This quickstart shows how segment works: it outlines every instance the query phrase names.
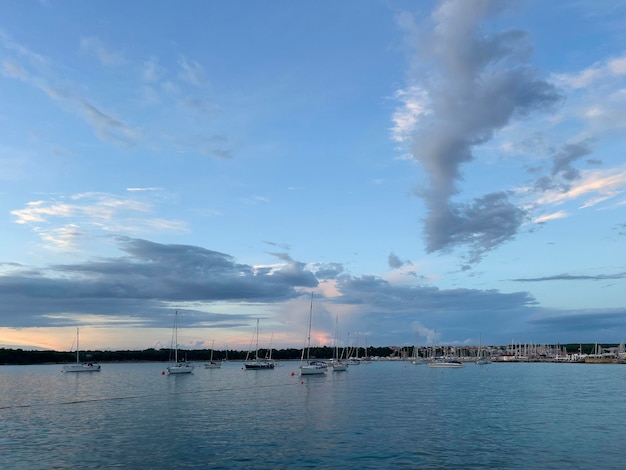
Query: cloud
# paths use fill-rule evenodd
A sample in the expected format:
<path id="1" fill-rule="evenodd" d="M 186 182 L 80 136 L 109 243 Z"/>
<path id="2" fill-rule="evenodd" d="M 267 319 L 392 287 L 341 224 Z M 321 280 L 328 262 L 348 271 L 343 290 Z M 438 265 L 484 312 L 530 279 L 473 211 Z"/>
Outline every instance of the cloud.
<path id="1" fill-rule="evenodd" d="M 556 187 L 551 183 L 545 186 L 546 190 L 536 199 L 536 204 L 541 206 L 548 205 L 561 205 L 568 201 L 586 198 L 581 204 L 581 208 L 591 207 L 607 200 L 612 199 L 623 193 L 626 188 L 626 168 L 584 170 L 580 172 L 579 179 L 564 188 Z"/>
<path id="2" fill-rule="evenodd" d="M 197 86 L 202 84 L 205 80 L 205 76 L 203 67 L 197 62 L 188 60 L 186 57 L 182 56 L 179 61 L 179 65 L 181 68 L 180 76 L 182 80 Z"/>
<path id="3" fill-rule="evenodd" d="M 392 139 L 397 142 L 406 142 L 410 140 L 411 135 L 415 128 L 420 117 L 428 112 L 428 95 L 426 91 L 414 84 L 406 89 L 396 91 L 394 99 L 401 102 L 401 106 L 393 113 L 392 120 L 394 124 L 392 128 Z"/>
<path id="4" fill-rule="evenodd" d="M 45 76 L 30 71 L 26 68 L 26 64 L 21 64 L 14 60 L 5 59 L 2 63 L 2 72 L 5 76 L 22 81 L 42 91 L 54 101 L 60 104 L 62 108 L 71 112 L 78 116 L 94 129 L 95 134 L 101 139 L 112 143 L 130 146 L 136 144 L 140 135 L 139 130 L 104 112 L 88 100 L 82 97 L 66 87 L 61 88 L 49 83 Z"/>
<path id="5" fill-rule="evenodd" d="M 578 312 L 569 313 L 549 312 L 536 318 L 529 318 L 528 323 L 529 327 L 533 329 L 537 332 L 546 331 L 558 331 L 562 338 L 570 338 L 570 342 L 580 342 L 581 331 L 589 341 L 598 341 L 603 342 L 615 335 L 615 331 L 623 331 L 626 327 L 626 310 L 622 309 L 605 309 L 590 311 L 582 310 Z"/>
<path id="6" fill-rule="evenodd" d="M 555 74 L 553 79 L 563 85 L 575 89 L 587 88 L 596 85 L 597 81 L 604 80 L 608 77 L 621 77 L 626 75 L 626 55 L 611 59 L 604 63 L 598 63 L 586 69 L 574 74 Z"/>
<path id="7" fill-rule="evenodd" d="M 186 224 L 178 220 L 165 219 L 151 216 L 154 210 L 151 202 L 140 199 L 147 191 L 132 191 L 133 197 L 126 198 L 104 193 L 80 193 L 67 198 L 33 201 L 26 204 L 24 208 L 10 211 L 15 218 L 15 223 L 29 226 L 44 242 L 46 247 L 57 250 L 71 249 L 75 250 L 79 248 L 79 241 L 105 234 L 115 234 L 122 233 L 139 235 L 158 232 L 179 232 L 187 230 Z"/>
<path id="8" fill-rule="evenodd" d="M 591 150 L 588 142 L 581 142 L 579 143 L 566 144 L 561 151 L 557 153 L 552 157 L 553 161 L 553 167 L 551 173 L 552 176 L 561 175 L 566 180 L 570 181 L 579 178 L 580 174 L 578 170 L 572 168 L 571 164 L 581 158 L 590 154 Z"/>
<path id="9" fill-rule="evenodd" d="M 542 329 L 543 324 L 559 321 L 558 316 L 580 314 L 585 328 L 593 323 L 594 311 L 561 312 L 541 310 L 528 292 L 503 293 L 496 290 L 448 289 L 411 284 L 398 285 L 373 275 L 352 276 L 343 272 L 339 264 L 311 265 L 293 259 L 285 253 L 274 253 L 279 263 L 269 266 L 256 266 L 239 263 L 232 255 L 192 245 L 158 243 L 138 238 L 116 237 L 115 241 L 122 255 L 90 259 L 71 264 L 54 264 L 39 269 L 13 263 L 0 264 L 0 323 L 7 328 L 58 327 L 88 324 L 104 327 L 147 328 L 170 328 L 172 309 L 184 311 L 186 328 L 215 328 L 230 329 L 245 325 L 268 309 L 284 323 L 300 324 L 301 318 L 294 310 L 302 307 L 313 289 L 316 293 L 317 327 L 320 331 L 333 331 L 337 313 L 341 318 L 342 331 L 359 331 L 360 337 L 374 337 L 377 345 L 415 344 L 416 333 L 428 343 L 441 341 L 450 344 L 468 338 L 478 338 L 480 331 L 491 331 L 491 340 L 503 345 L 513 337 L 549 342 L 556 329 Z M 588 334 L 570 327 L 568 333 L 576 341 Z M 294 340 L 284 339 L 286 347 L 293 347 Z M 332 271 L 333 280 L 319 280 Z M 609 312 L 614 321 L 620 320 L 616 312 Z M 599 310 L 600 321 L 607 311 Z"/>
<path id="10" fill-rule="evenodd" d="M 143 63 L 142 76 L 143 80 L 147 82 L 155 82 L 159 80 L 164 73 L 164 71 L 159 65 L 157 57 L 152 57 Z"/>
<path id="11" fill-rule="evenodd" d="M 78 105 L 78 109 L 83 118 L 94 128 L 96 133 L 102 140 L 129 145 L 134 145 L 139 139 L 139 131 L 106 114 L 87 101 L 79 98 L 76 102 Z"/>
<path id="12" fill-rule="evenodd" d="M 16 42 L 7 34 L 0 30 L 0 45 L 8 51 L 12 52 L 18 57 L 23 58 L 33 65 L 45 65 L 49 63 L 49 59 L 42 55 L 35 53 L 24 46 Z"/>
<path id="13" fill-rule="evenodd" d="M 467 247 L 468 252 L 466 261 L 471 264 L 479 262 L 485 253 L 512 239 L 528 216 L 528 212 L 510 201 L 508 193 L 501 192 L 488 194 L 474 200 L 470 203 L 451 203 L 445 200 L 430 200 L 430 212 L 425 223 L 426 231 L 428 235 L 427 252 L 443 251 L 458 247 Z"/>
<path id="14" fill-rule="evenodd" d="M 3 75 L 9 78 L 13 78 L 22 80 L 26 80 L 28 77 L 26 70 L 16 63 L 9 60 L 4 60 L 2 63 L 2 71 Z"/>
<path id="15" fill-rule="evenodd" d="M 123 53 L 111 51 L 104 43 L 103 41 L 95 37 L 85 37 L 80 39 L 80 46 L 81 50 L 95 55 L 95 56 L 102 65 L 107 66 L 117 66 L 125 64 L 126 61 Z"/>
<path id="16" fill-rule="evenodd" d="M 234 258 L 226 254 L 190 245 L 169 245 L 125 237 L 117 237 L 117 245 L 125 255 L 118 258 L 106 258 L 74 264 L 58 264 L 36 271 L 19 266 L 2 266 L 4 275 L 0 275 L 0 320 L 4 326 L 19 327 L 52 325 L 59 326 L 69 324 L 82 315 L 91 315 L 103 317 L 102 323 L 114 324 L 121 317 L 130 318 L 132 322 L 161 325 L 167 311 L 171 310 L 171 303 L 203 302 L 209 304 L 217 302 L 253 303 L 285 301 L 299 296 L 298 288 L 317 286 L 317 281 L 312 273 L 304 269 L 304 264 L 286 258 L 287 262 L 272 269 L 258 269 L 248 265 L 237 263 Z M 212 316 L 196 313 L 196 321 L 205 324 Z M 231 323 L 239 317 L 228 315 Z M 191 323 L 190 315 L 186 315 L 187 322 Z"/>
<path id="17" fill-rule="evenodd" d="M 542 215 L 534 218 L 532 221 L 534 223 L 541 224 L 549 221 L 554 220 L 565 218 L 569 215 L 566 212 L 562 211 L 557 211 L 557 212 L 549 214 Z"/>
<path id="18" fill-rule="evenodd" d="M 452 198 L 459 193 L 458 185 L 462 178 L 462 166 L 476 159 L 473 149 L 493 138 L 495 132 L 505 127 L 514 119 L 527 116 L 534 112 L 549 109 L 562 99 L 554 85 L 539 77 L 538 72 L 527 64 L 531 49 L 525 32 L 516 30 L 488 33 L 480 28 L 487 17 L 500 13 L 506 3 L 496 1 L 442 1 L 432 15 L 432 28 L 426 30 L 418 46 L 419 58 L 432 69 L 421 77 L 418 68 L 413 73 L 413 81 L 420 84 L 418 112 L 409 113 L 407 118 L 396 118 L 396 134 L 405 136 L 409 125 L 413 127 L 411 153 L 428 175 L 428 185 L 418 193 L 426 201 L 427 213 L 424 230 L 428 252 L 446 251 L 453 248 L 467 247 L 469 263 L 476 263 L 489 251 L 513 238 L 524 221 L 525 211 L 510 201 L 508 192 L 500 192 L 484 195 L 469 203 L 454 202 Z M 410 85 L 402 98 L 415 95 L 415 85 Z M 422 103 L 428 103 L 428 109 L 421 109 Z"/>
<path id="19" fill-rule="evenodd" d="M 512 281 L 519 282 L 534 282 L 557 281 L 599 281 L 621 279 L 626 279 L 626 272 L 622 272 L 614 274 L 588 275 L 581 275 L 561 274 L 549 276 L 533 278 L 522 278 L 512 279 Z"/>
<path id="20" fill-rule="evenodd" d="M 389 267 L 394 268 L 394 269 L 402 267 L 404 263 L 398 256 L 393 253 L 390 253 L 388 257 L 388 263 Z"/>

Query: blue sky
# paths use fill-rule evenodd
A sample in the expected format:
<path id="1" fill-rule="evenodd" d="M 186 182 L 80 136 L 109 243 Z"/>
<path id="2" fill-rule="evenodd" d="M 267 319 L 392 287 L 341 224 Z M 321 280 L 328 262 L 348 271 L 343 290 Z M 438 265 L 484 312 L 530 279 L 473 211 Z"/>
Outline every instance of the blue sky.
<path id="1" fill-rule="evenodd" d="M 626 161 L 623 155 L 626 132 L 626 1 L 301 2 L 29 1 L 8 0 L 0 5 L 0 346 L 69 349 L 78 326 L 84 348 L 135 349 L 169 346 L 174 312 L 179 310 L 183 346 L 247 349 L 259 317 L 262 343 L 276 347 L 301 347 L 307 334 L 310 292 L 315 292 L 312 343 L 332 345 L 338 319 L 340 344 L 386 345 L 507 343 L 622 342 L 626 332 Z"/>

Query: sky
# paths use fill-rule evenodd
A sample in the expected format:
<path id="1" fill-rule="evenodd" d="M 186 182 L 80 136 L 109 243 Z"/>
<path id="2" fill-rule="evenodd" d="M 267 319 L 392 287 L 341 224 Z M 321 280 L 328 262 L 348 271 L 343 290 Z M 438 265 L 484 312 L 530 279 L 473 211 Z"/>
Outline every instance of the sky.
<path id="1" fill-rule="evenodd" d="M 311 345 L 407 346 L 533 343 L 623 342 L 626 338 L 626 1 L 609 0 L 516 0 L 317 2 L 278 0 L 270 2 L 19 0 L 3 0 L 0 9 L 0 347 L 70 350 L 78 327 L 83 349 L 138 349 L 170 347 L 175 312 L 179 312 L 179 340 L 183 348 L 249 349 L 258 318 L 260 347 L 299 348 L 304 345 L 312 312 Z"/>

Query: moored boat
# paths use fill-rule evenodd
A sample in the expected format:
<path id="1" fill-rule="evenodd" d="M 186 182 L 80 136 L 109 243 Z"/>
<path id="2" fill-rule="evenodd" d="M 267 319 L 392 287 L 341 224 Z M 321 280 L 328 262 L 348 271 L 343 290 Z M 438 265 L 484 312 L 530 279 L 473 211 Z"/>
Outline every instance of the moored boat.
<path id="1" fill-rule="evenodd" d="M 76 363 L 63 366 L 62 371 L 63 373 L 72 372 L 98 372 L 101 370 L 101 366 L 99 364 L 95 364 L 91 362 L 80 362 L 79 336 L 79 330 L 77 327 L 76 334 Z"/>
<path id="2" fill-rule="evenodd" d="M 463 363 L 457 360 L 445 359 L 439 359 L 441 360 L 436 360 L 428 363 L 428 367 L 433 368 L 462 368 L 466 366 Z"/>
<path id="3" fill-rule="evenodd" d="M 205 369 L 214 369 L 221 368 L 221 366 L 222 362 L 220 361 L 213 360 L 214 342 L 214 340 L 212 343 L 210 359 L 207 363 L 204 364 Z"/>
<path id="4" fill-rule="evenodd" d="M 257 317 L 256 330 L 253 340 L 256 338 L 256 347 L 254 360 L 249 361 L 250 350 L 247 356 L 244 365 L 245 370 L 263 370 L 274 369 L 275 365 L 273 361 L 265 359 L 261 359 L 259 356 L 259 347 L 258 343 L 259 333 L 259 320 Z"/>
<path id="5" fill-rule="evenodd" d="M 312 320 L 313 296 L 312 292 L 311 297 L 310 311 L 309 318 L 309 324 L 306 347 L 302 351 L 301 364 L 299 368 L 299 375 L 318 375 L 325 374 L 328 366 L 326 362 L 310 358 L 310 343 Z M 306 354 L 306 360 L 305 357 L 305 352 Z"/>
<path id="6" fill-rule="evenodd" d="M 173 339 L 174 359 L 174 363 L 166 368 L 168 375 L 177 374 L 189 374 L 194 370 L 195 366 L 186 360 L 178 361 L 178 312 L 176 311 L 175 315 L 174 324 Z"/>

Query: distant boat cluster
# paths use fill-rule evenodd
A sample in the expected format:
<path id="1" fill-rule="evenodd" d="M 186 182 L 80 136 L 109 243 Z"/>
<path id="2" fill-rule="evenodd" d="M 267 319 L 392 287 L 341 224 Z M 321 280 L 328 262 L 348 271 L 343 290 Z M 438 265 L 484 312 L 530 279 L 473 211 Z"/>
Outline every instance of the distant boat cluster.
<path id="1" fill-rule="evenodd" d="M 495 362 L 557 362 L 580 363 L 626 363 L 626 350 L 624 342 L 615 347 L 603 347 L 596 343 L 591 353 L 584 353 L 582 343 L 576 352 L 568 352 L 564 346 L 554 345 L 526 344 L 512 344 L 507 346 L 475 347 L 431 347 L 413 348 L 413 356 L 408 356 L 406 351 L 400 351 L 399 355 L 390 359 L 408 359 L 415 364 L 422 363 L 427 363 L 432 367 L 454 367 L 454 363 L 460 363 L 473 362 L 479 365 L 483 365 Z"/>
<path id="2" fill-rule="evenodd" d="M 369 364 L 373 361 L 409 361 L 416 366 L 424 364 L 432 368 L 463 368 L 467 362 L 479 365 L 487 365 L 495 362 L 502 363 L 525 362 L 592 363 L 626 363 L 626 348 L 624 343 L 611 347 L 604 347 L 596 343 L 591 352 L 584 353 L 582 343 L 576 352 L 568 351 L 565 346 L 558 345 L 526 344 L 511 344 L 507 346 L 482 346 L 482 340 L 479 347 L 438 346 L 420 347 L 416 345 L 406 348 L 392 348 L 393 354 L 387 357 L 368 356 L 366 345 L 364 357 L 358 357 L 359 347 L 346 347 L 340 352 L 337 346 L 337 325 L 335 333 L 334 355 L 330 360 L 311 357 L 311 330 L 313 311 L 313 296 L 312 294 L 309 315 L 308 333 L 300 361 L 299 375 L 323 375 L 329 370 L 336 372 L 347 371 L 349 366 Z M 271 370 L 282 365 L 279 361 L 272 359 L 272 348 L 267 348 L 265 357 L 259 356 L 259 321 L 257 318 L 256 329 L 242 369 L 249 370 Z M 193 372 L 195 366 L 186 360 L 179 359 L 178 342 L 178 312 L 175 312 L 172 345 L 174 356 L 173 363 L 166 368 L 167 374 L 188 374 Z M 98 363 L 80 361 L 79 332 L 77 327 L 76 336 L 76 363 L 63 365 L 63 373 L 98 372 L 102 369 Z M 213 343 L 209 361 L 204 364 L 205 369 L 221 369 L 222 361 L 213 359 Z M 254 351 L 251 344 L 255 344 Z"/>

